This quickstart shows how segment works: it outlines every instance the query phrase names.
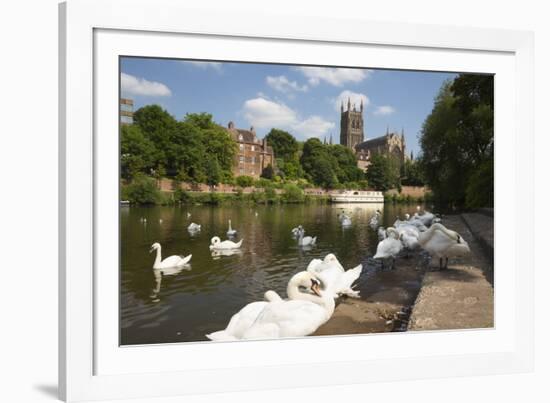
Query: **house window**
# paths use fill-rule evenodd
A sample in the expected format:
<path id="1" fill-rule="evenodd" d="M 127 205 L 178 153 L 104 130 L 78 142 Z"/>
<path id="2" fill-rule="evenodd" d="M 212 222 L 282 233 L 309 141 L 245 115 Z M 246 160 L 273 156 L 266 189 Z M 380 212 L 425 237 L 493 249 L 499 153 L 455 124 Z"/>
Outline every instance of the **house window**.
<path id="1" fill-rule="evenodd" d="M 239 148 L 241 151 L 244 150 L 244 145 L 243 144 L 239 144 Z"/>
<path id="2" fill-rule="evenodd" d="M 242 133 L 241 135 L 240 133 L 238 137 L 239 141 L 242 141 L 243 139 Z"/>
<path id="3" fill-rule="evenodd" d="M 251 151 L 255 151 L 255 147 L 253 144 L 251 147 Z"/>
<path id="4" fill-rule="evenodd" d="M 239 159 L 240 162 L 243 163 L 245 158 L 243 157 L 245 156 L 240 156 Z"/>
<path id="5" fill-rule="evenodd" d="M 251 157 L 251 163 L 253 163 L 254 165 L 255 161 L 255 157 L 253 157 L 255 156 Z"/>

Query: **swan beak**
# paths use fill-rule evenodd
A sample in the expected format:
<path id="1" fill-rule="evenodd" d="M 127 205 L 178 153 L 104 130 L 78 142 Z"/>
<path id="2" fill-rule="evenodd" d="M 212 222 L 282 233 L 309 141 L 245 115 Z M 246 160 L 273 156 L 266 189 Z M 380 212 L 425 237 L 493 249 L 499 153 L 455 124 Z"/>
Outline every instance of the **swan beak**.
<path id="1" fill-rule="evenodd" d="M 154 248 L 151 248 L 149 251 L 149 253 L 152 253 L 154 250 Z"/>
<path id="2" fill-rule="evenodd" d="M 320 294 L 319 283 L 317 280 L 312 279 L 312 284 L 311 289 L 314 293 L 316 295 L 320 297 L 322 297 L 321 292 Z"/>

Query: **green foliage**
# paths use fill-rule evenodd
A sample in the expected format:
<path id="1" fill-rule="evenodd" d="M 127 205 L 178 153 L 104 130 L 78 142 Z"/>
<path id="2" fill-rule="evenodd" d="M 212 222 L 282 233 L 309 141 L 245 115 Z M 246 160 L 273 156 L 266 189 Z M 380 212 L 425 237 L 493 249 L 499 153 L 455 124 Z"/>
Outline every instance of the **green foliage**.
<path id="1" fill-rule="evenodd" d="M 482 164 L 473 172 L 468 181 L 468 184 L 466 190 L 466 207 L 473 208 L 485 207 L 494 205 L 494 189 L 493 191 L 494 176 L 493 161 L 487 161 Z"/>
<path id="2" fill-rule="evenodd" d="M 244 188 L 245 187 L 249 187 L 253 185 L 254 183 L 254 178 L 249 176 L 242 175 L 237 177 L 236 180 L 237 185 Z"/>
<path id="3" fill-rule="evenodd" d="M 232 164 L 237 151 L 237 146 L 224 128 L 214 123 L 210 114 L 203 113 L 186 115 L 183 121 L 178 121 L 157 105 L 148 105 L 137 110 L 134 115 L 134 125 L 123 126 L 121 136 L 122 171 L 125 178 L 130 178 L 138 172 L 149 174 L 154 170 L 157 177 L 168 175 L 182 181 L 187 181 L 198 183 L 229 182 L 232 178 Z M 216 164 L 218 168 L 214 174 L 209 169 L 216 168 Z"/>
<path id="4" fill-rule="evenodd" d="M 400 186 L 399 175 L 399 161 L 390 156 L 385 156 L 380 154 L 376 154 L 370 159 L 371 163 L 367 169 L 366 176 L 368 183 L 373 189 L 384 191 L 391 189 L 391 188 Z"/>
<path id="5" fill-rule="evenodd" d="M 304 201 L 305 197 L 304 192 L 301 188 L 294 184 L 286 184 L 283 189 L 282 199 L 288 203 L 300 203 Z"/>
<path id="6" fill-rule="evenodd" d="M 364 174 L 357 166 L 356 158 L 353 152 L 349 149 L 341 145 L 331 145 L 323 144 L 318 138 L 311 138 L 304 143 L 302 155 L 300 161 L 304 170 L 306 177 L 316 185 L 328 189 L 338 188 L 341 183 L 354 182 L 364 179 Z"/>
<path id="7" fill-rule="evenodd" d="M 459 74 L 452 82 L 445 83 L 438 94 L 432 111 L 423 124 L 420 139 L 422 155 L 419 161 L 426 182 L 433 192 L 433 197 L 438 204 L 467 205 L 472 207 L 487 203 L 486 207 L 492 206 L 493 198 L 493 181 L 481 175 L 492 173 L 494 139 L 493 130 L 493 76 L 483 75 Z"/>
<path id="8" fill-rule="evenodd" d="M 121 164 L 121 173 L 122 177 L 129 180 L 140 173 L 149 172 L 153 167 L 155 163 L 155 159 L 156 151 L 153 143 L 145 137 L 139 126 L 133 125 L 123 125 L 121 128 L 121 140 L 120 144 Z"/>
<path id="9" fill-rule="evenodd" d="M 418 161 L 406 159 L 404 164 L 402 168 L 401 179 L 401 184 L 407 186 L 424 186 L 425 182 L 422 169 L 420 164 Z"/>
<path id="10" fill-rule="evenodd" d="M 123 198 L 124 198 L 134 204 L 140 204 L 144 205 L 151 204 L 156 204 L 161 202 L 161 196 L 154 179 L 138 174 L 130 184 L 123 187 Z"/>
<path id="11" fill-rule="evenodd" d="M 298 143 L 294 137 L 289 133 L 285 131 L 277 129 L 273 129 L 266 135 L 267 144 L 272 147 L 276 156 L 286 161 L 292 160 L 295 156 L 298 150 Z"/>

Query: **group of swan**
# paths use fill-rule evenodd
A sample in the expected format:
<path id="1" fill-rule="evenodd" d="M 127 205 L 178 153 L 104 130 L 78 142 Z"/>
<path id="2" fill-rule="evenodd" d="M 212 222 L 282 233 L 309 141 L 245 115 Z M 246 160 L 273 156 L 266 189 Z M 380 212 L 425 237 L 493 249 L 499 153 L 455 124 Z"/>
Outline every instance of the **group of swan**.
<path id="1" fill-rule="evenodd" d="M 233 315 L 226 328 L 206 335 L 211 341 L 222 341 L 256 339 L 269 339 L 285 337 L 300 337 L 312 334 L 323 324 L 329 320 L 335 310 L 335 298 L 340 294 L 350 293 L 354 296 L 358 296 L 357 292 L 351 290 L 352 283 L 358 278 L 361 272 L 361 265 L 345 272 L 333 254 L 328 254 L 323 261 L 317 259 L 311 262 L 306 271 L 302 271 L 294 275 L 289 281 L 287 287 L 287 299 L 283 299 L 273 290 L 267 291 L 264 295 L 264 301 L 258 301 L 250 303 Z"/>
<path id="2" fill-rule="evenodd" d="M 392 258 L 392 268 L 396 256 L 400 253 L 402 249 L 413 250 L 420 248 L 424 249 L 431 255 L 433 259 L 439 259 L 439 268 L 447 268 L 449 258 L 465 256 L 471 252 L 468 244 L 460 234 L 447 228 L 441 223 L 441 219 L 433 214 L 428 212 L 420 215 L 416 212 L 412 217 L 408 214 L 405 214 L 405 220 L 397 219 L 394 223 L 394 227 L 390 227 L 385 230 L 382 227 L 378 228 L 379 242 L 375 259 L 383 259 Z M 443 259 L 445 259 L 445 263 L 443 266 Z"/>

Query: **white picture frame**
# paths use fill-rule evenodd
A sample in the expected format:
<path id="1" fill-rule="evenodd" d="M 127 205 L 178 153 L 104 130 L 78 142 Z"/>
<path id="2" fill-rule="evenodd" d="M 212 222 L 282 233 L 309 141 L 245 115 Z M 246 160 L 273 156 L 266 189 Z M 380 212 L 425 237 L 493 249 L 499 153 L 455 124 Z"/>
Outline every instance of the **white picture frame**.
<path id="1" fill-rule="evenodd" d="M 311 17 L 297 18 L 242 13 L 224 14 L 187 9 L 184 3 L 167 0 L 72 0 L 60 5 L 60 130 L 59 151 L 60 247 L 59 302 L 59 387 L 61 398 L 68 401 L 163 396 L 306 386 L 321 386 L 383 381 L 532 371 L 533 365 L 533 296 L 534 278 L 533 249 L 533 137 L 533 35 L 527 32 L 372 22 L 360 20 L 329 20 Z M 291 340 L 233 343 L 192 343 L 124 348 L 116 345 L 117 274 L 104 269 L 119 263 L 111 228 L 117 225 L 118 203 L 112 204 L 113 195 L 118 196 L 117 138 L 118 112 L 118 65 L 113 64 L 121 54 L 147 56 L 338 65 L 336 57 L 346 66 L 486 72 L 495 73 L 495 180 L 495 329 L 483 330 L 308 338 Z M 384 349 L 384 343 L 392 343 L 395 337 L 407 337 L 403 348 Z M 364 59 L 366 54 L 376 58 L 373 63 Z"/>

